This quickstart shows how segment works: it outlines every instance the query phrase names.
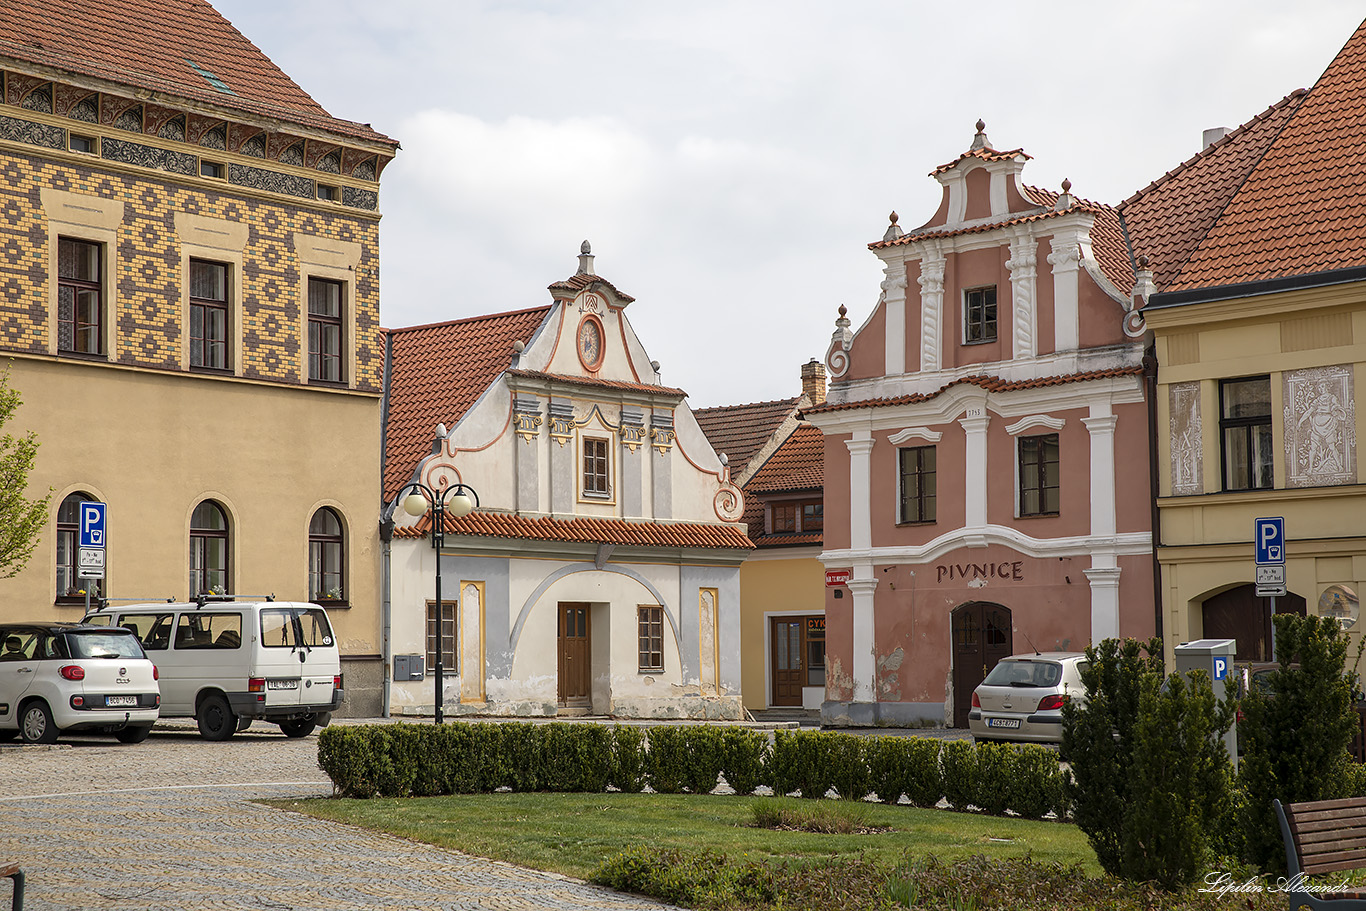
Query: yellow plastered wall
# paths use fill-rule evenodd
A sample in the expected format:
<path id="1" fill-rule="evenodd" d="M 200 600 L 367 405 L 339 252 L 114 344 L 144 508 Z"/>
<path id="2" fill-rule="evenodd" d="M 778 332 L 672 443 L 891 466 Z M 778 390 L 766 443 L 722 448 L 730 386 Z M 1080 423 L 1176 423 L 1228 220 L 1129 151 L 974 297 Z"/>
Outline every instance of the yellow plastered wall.
<path id="1" fill-rule="evenodd" d="M 742 694 L 744 706 L 751 711 L 767 708 L 767 680 L 766 617 L 774 613 L 794 613 L 825 614 L 825 568 L 815 556 L 786 559 L 770 559 L 768 554 L 761 554 L 761 559 L 750 559 L 741 565 L 741 586 Z"/>

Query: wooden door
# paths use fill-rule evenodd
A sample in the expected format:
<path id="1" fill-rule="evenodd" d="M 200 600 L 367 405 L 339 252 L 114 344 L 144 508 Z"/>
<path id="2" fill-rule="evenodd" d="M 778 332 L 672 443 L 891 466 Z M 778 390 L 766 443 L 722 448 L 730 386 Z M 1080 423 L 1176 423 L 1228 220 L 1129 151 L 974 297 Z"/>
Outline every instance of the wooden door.
<path id="1" fill-rule="evenodd" d="M 1225 591 L 1204 601 L 1202 607 L 1203 629 L 1202 639 L 1236 639 L 1235 661 L 1266 662 L 1275 660 L 1271 652 L 1272 632 L 1268 599 L 1255 596 L 1255 586 L 1248 584 Z M 1304 617 L 1307 607 L 1305 599 L 1293 593 L 1276 599 L 1276 613 L 1295 613 Z"/>
<path id="2" fill-rule="evenodd" d="M 967 728 L 972 693 L 998 661 L 1012 653 L 1013 636 L 1010 610 L 1002 605 L 986 602 L 970 602 L 955 609 L 951 615 L 951 630 L 954 692 L 954 728 Z"/>
<path id="3" fill-rule="evenodd" d="M 802 628 L 805 618 L 771 618 L 772 706 L 802 706 L 802 690 L 805 680 L 805 670 L 803 661 Z"/>
<path id="4" fill-rule="evenodd" d="M 589 604 L 578 602 L 560 602 L 558 608 L 558 704 L 568 707 L 591 707 L 591 657 L 589 619 Z"/>

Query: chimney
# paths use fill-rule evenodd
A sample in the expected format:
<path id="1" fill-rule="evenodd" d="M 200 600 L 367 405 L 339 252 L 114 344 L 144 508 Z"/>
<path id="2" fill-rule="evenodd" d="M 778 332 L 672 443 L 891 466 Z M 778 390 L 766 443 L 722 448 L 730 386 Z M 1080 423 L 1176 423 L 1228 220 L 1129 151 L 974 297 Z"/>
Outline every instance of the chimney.
<path id="1" fill-rule="evenodd" d="M 801 366 L 802 393 L 808 397 L 814 406 L 822 405 L 826 400 L 826 381 L 827 375 L 824 365 L 814 358 Z"/>
<path id="2" fill-rule="evenodd" d="M 1202 150 L 1207 148 L 1220 140 L 1233 131 L 1229 128 L 1225 127 L 1217 127 L 1204 130 L 1202 134 Z"/>

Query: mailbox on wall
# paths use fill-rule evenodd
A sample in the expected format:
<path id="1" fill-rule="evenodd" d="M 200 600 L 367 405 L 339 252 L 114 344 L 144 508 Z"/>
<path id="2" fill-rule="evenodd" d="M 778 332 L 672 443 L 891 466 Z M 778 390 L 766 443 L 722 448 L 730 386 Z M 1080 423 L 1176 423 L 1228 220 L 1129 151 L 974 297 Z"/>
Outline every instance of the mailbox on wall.
<path id="1" fill-rule="evenodd" d="M 419 655 L 394 655 L 393 660 L 393 681 L 402 682 L 425 679 L 425 656 Z"/>
<path id="2" fill-rule="evenodd" d="M 1213 688 L 1216 698 L 1223 699 L 1225 681 L 1235 674 L 1234 661 L 1236 650 L 1236 639 L 1202 639 L 1180 644 L 1174 648 L 1176 670 L 1184 675 L 1196 670 L 1204 670 Z M 1224 735 L 1223 739 L 1231 762 L 1238 767 L 1236 722 Z"/>

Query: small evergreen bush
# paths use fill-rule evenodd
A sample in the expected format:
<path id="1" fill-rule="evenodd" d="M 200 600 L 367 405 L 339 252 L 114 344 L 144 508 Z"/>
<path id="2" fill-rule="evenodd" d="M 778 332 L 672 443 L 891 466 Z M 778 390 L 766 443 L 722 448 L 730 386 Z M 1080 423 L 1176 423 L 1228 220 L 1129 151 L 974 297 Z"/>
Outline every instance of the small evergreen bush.
<path id="1" fill-rule="evenodd" d="M 975 787 L 970 802 L 989 815 L 1004 815 L 1010 803 L 1016 766 L 1015 761 L 1015 747 L 1007 743 L 981 742 L 976 745 Z"/>
<path id="2" fill-rule="evenodd" d="M 799 754 L 800 742 L 797 738 L 799 734 L 789 731 L 779 730 L 774 733 L 773 745 L 766 758 L 764 773 L 764 781 L 772 790 L 775 796 L 785 796 L 794 792 L 800 787 L 799 769 L 802 758 Z"/>
<path id="3" fill-rule="evenodd" d="M 724 742 L 719 728 L 707 725 L 682 727 L 684 750 L 683 783 L 691 794 L 709 794 L 717 787 L 718 779 L 724 764 Z"/>
<path id="4" fill-rule="evenodd" d="M 865 748 L 869 778 L 869 787 L 881 802 L 894 804 L 898 802 L 905 791 L 905 780 L 909 771 L 911 738 L 876 736 L 868 739 Z"/>
<path id="5" fill-rule="evenodd" d="M 855 735 L 832 733 L 827 735 L 827 754 L 831 767 L 831 778 L 834 788 L 841 799 L 852 800 L 863 800 L 871 791 L 868 755 L 866 739 Z"/>
<path id="6" fill-rule="evenodd" d="M 1026 819 L 1040 819 L 1052 810 L 1056 812 L 1062 800 L 1062 776 L 1057 755 L 1051 751 L 1036 744 L 1025 744 L 1015 751 L 1013 776 L 1007 785 L 1009 808 Z"/>
<path id="7" fill-rule="evenodd" d="M 797 731 L 793 738 L 797 744 L 798 763 L 797 768 L 797 782 L 803 798 L 812 799 L 822 799 L 834 787 L 835 773 L 833 748 L 835 739 L 841 736 L 851 736 L 824 732 L 811 732 Z"/>
<path id="8" fill-rule="evenodd" d="M 976 751 L 973 742 L 968 740 L 954 740 L 945 744 L 939 754 L 941 766 L 944 795 L 953 808 L 965 812 L 977 797 L 978 764 Z"/>
<path id="9" fill-rule="evenodd" d="M 612 766 L 611 783 L 623 793 L 638 793 L 644 790 L 647 780 L 646 734 L 642 728 L 622 725 L 617 725 L 612 730 Z"/>
<path id="10" fill-rule="evenodd" d="M 685 728 L 658 726 L 649 728 L 647 736 L 648 750 L 647 757 L 648 783 L 655 792 L 665 794 L 682 793 L 688 776 L 688 754 Z"/>
<path id="11" fill-rule="evenodd" d="M 750 795 L 763 781 L 764 763 L 768 747 L 768 739 L 766 733 L 735 727 L 727 727 L 722 730 L 723 752 L 722 772 L 728 785 L 739 795 Z"/>
<path id="12" fill-rule="evenodd" d="M 913 737 L 905 739 L 905 764 L 902 782 L 907 799 L 916 807 L 935 807 L 944 796 L 945 792 L 940 762 L 941 741 L 933 738 Z"/>

